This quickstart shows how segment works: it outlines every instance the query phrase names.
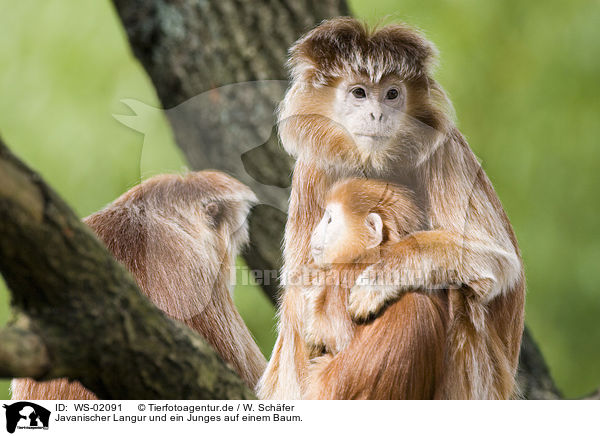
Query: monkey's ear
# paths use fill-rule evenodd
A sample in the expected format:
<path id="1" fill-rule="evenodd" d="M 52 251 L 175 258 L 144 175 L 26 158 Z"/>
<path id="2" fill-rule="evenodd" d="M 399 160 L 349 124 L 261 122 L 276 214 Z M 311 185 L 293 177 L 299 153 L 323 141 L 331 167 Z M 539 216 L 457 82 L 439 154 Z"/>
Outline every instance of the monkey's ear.
<path id="1" fill-rule="evenodd" d="M 220 208 L 218 203 L 214 202 L 210 202 L 205 205 L 205 209 L 208 214 L 212 216 L 216 216 L 219 212 L 219 210 Z"/>
<path id="2" fill-rule="evenodd" d="M 211 201 L 203 205 L 204 210 L 208 216 L 211 221 L 213 225 L 218 226 L 223 219 L 223 214 L 224 212 L 222 204 L 216 201 Z"/>
<path id="3" fill-rule="evenodd" d="M 379 214 L 375 213 L 369 213 L 366 219 L 366 224 L 370 234 L 372 237 L 371 241 L 366 248 L 370 249 L 380 245 L 383 239 L 383 225 L 382 220 Z"/>

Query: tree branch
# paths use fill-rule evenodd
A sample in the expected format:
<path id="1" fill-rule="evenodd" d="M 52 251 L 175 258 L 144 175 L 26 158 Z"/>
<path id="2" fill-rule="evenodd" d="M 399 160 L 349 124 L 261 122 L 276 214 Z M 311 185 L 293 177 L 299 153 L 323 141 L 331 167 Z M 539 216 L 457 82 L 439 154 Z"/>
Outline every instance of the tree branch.
<path id="1" fill-rule="evenodd" d="M 253 398 L 253 393 L 235 373 L 200 336 L 183 325 L 172 321 L 140 293 L 134 280 L 68 207 L 38 176 L 15 157 L 0 139 L 0 269 L 12 294 L 12 306 L 29 318 L 19 317 L 0 333 L 0 372 L 2 376 L 34 376 L 39 381 L 63 376 L 78 380 L 100 397 L 107 399 L 244 399 Z"/>

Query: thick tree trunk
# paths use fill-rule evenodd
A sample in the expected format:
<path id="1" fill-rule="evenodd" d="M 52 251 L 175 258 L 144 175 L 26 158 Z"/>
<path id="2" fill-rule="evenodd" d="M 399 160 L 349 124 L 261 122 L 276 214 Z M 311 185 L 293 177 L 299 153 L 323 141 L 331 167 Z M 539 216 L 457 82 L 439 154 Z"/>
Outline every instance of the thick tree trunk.
<path id="1" fill-rule="evenodd" d="M 251 245 L 244 258 L 251 269 L 271 271 L 275 279 L 264 285 L 267 294 L 275 302 L 278 290 L 277 273 L 281 261 L 280 250 L 287 209 L 288 191 L 293 162 L 278 144 L 274 129 L 274 111 L 286 88 L 286 72 L 284 66 L 288 48 L 298 36 L 324 19 L 350 13 L 344 0 L 271 0 L 267 1 L 231 0 L 217 1 L 115 0 L 114 4 L 121 18 L 135 54 L 151 77 L 174 131 L 177 143 L 195 170 L 215 167 L 227 172 L 252 188 L 263 203 L 254 210 L 250 223 Z"/>
<path id="2" fill-rule="evenodd" d="M 225 170 L 251 187 L 265 204 L 255 209 L 250 219 L 251 248 L 244 256 L 250 268 L 265 271 L 277 271 L 281 264 L 281 242 L 286 216 L 289 180 L 293 163 L 277 143 L 273 113 L 286 87 L 285 64 L 287 49 L 304 32 L 326 18 L 350 14 L 345 0 L 272 0 L 259 2 L 244 0 L 194 1 L 169 2 L 165 0 L 113 0 L 126 31 L 134 53 L 148 72 L 173 128 L 176 140 L 193 169 L 215 168 Z M 519 378 L 523 397 L 529 399 L 560 398 L 559 394 L 537 346 L 527 331 L 524 336 L 520 363 Z M 272 301 L 276 301 L 278 283 L 272 282 L 262 285 Z"/>
<path id="3" fill-rule="evenodd" d="M 134 280 L 60 198 L 33 172 L 12 155 L 0 139 L 0 270 L 12 294 L 12 304 L 17 314 L 15 320 L 0 333 L 0 377 L 32 377 L 39 379 L 66 377 L 78 380 L 100 397 L 107 399 L 253 399 L 253 393 L 200 336 L 183 325 L 172 321 L 140 293 Z"/>

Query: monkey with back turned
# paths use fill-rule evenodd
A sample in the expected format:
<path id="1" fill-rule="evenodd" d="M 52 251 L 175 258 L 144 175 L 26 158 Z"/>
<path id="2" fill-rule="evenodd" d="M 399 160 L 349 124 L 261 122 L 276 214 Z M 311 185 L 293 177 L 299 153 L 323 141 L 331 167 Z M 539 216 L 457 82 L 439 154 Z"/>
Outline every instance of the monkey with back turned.
<path id="1" fill-rule="evenodd" d="M 133 275 L 141 291 L 166 314 L 200 333 L 222 358 L 232 366 L 249 387 L 254 388 L 266 365 L 265 359 L 235 307 L 231 294 L 230 273 L 235 264 L 235 258 L 248 239 L 247 216 L 252 205 L 258 200 L 249 188 L 230 176 L 218 171 L 200 171 L 182 175 L 160 175 L 149 179 L 125 193 L 104 209 L 89 216 L 84 221 L 106 245 L 109 250 Z M 97 397 L 79 383 L 63 379 L 40 382 L 29 379 L 14 379 L 11 387 L 12 399 L 92 400 Z"/>

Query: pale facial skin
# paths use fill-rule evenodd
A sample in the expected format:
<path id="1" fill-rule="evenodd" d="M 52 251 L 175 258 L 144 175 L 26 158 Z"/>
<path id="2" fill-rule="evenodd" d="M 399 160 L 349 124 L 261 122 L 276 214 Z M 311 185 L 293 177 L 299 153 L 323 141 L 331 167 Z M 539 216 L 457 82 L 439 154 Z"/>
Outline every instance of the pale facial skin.
<path id="1" fill-rule="evenodd" d="M 358 256 L 363 255 L 369 250 L 380 245 L 383 238 L 383 224 L 380 215 L 376 213 L 369 213 L 365 218 L 352 221 L 343 210 L 342 205 L 338 203 L 327 204 L 324 215 L 312 234 L 311 241 L 311 250 L 315 263 L 321 267 L 326 267 L 336 263 L 352 262 Z"/>
<path id="2" fill-rule="evenodd" d="M 400 80 L 393 78 L 387 78 L 378 83 L 363 79 L 353 78 L 340 82 L 336 88 L 334 108 L 334 117 L 336 122 L 340 124 L 350 133 L 358 148 L 366 152 L 377 151 L 391 144 L 400 132 L 403 124 L 402 120 L 406 109 L 406 87 Z"/>

